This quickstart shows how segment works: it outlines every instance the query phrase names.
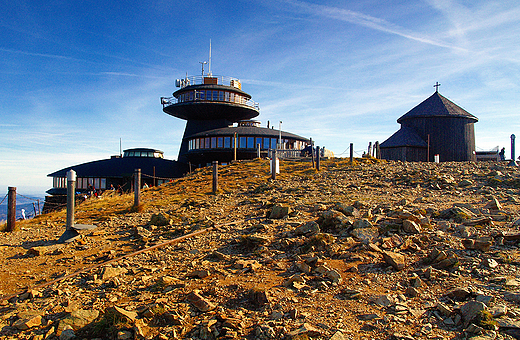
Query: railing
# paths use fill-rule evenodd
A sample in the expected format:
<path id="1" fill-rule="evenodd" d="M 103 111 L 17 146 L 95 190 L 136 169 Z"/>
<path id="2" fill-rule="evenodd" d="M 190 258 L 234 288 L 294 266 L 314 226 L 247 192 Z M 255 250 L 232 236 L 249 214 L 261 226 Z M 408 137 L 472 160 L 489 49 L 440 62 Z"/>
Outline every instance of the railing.
<path id="1" fill-rule="evenodd" d="M 222 102 L 238 104 L 244 105 L 253 108 L 257 110 L 259 110 L 259 103 L 256 102 L 250 99 L 249 99 L 245 101 L 238 102 L 234 101 L 218 100 L 213 100 L 201 99 L 195 96 L 194 100 L 188 101 L 183 101 L 184 103 L 195 102 Z M 177 98 L 173 97 L 161 97 L 161 103 L 164 109 L 164 107 L 176 104 L 180 102 Z"/>
<path id="2" fill-rule="evenodd" d="M 181 88 L 192 85 L 198 85 L 205 84 L 205 79 L 214 79 L 217 81 L 217 85 L 221 85 L 234 86 L 233 83 L 240 84 L 240 80 L 239 79 L 227 76 L 222 76 L 214 75 L 210 76 L 205 74 L 204 76 L 200 75 L 201 76 L 194 76 L 186 77 L 182 79 L 176 79 L 176 86 Z"/>
<path id="3" fill-rule="evenodd" d="M 303 158 L 302 155 L 302 150 L 292 149 L 277 149 L 276 152 L 276 156 L 281 159 L 294 159 Z M 269 157 L 271 158 L 273 149 L 269 149 Z"/>

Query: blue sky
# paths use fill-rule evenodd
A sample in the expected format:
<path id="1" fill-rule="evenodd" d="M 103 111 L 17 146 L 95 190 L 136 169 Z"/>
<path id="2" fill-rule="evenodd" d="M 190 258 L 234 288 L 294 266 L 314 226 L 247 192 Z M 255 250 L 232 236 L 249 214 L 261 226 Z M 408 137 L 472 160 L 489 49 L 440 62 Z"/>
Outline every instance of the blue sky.
<path id="1" fill-rule="evenodd" d="M 175 89 L 175 78 L 201 74 L 200 62 L 208 59 L 209 43 L 212 39 L 212 74 L 240 78 L 243 87 L 260 105 L 261 124 L 283 122 L 281 129 L 314 139 L 316 143 L 340 154 L 353 142 L 357 152 L 366 149 L 369 142 L 384 141 L 398 129 L 397 119 L 433 93 L 435 81 L 441 83 L 439 92 L 480 119 L 475 125 L 477 150 L 504 146 L 510 156 L 510 136 L 514 133 L 520 138 L 519 100 L 520 60 L 520 3 L 516 0 L 485 1 L 429 0 L 352 1 L 304 0 L 168 1 L 49 1 L 45 3 L 20 0 L 3 3 L 0 12 L 0 111 L 0 187 L 17 186 L 20 193 L 41 192 L 51 187 L 52 181 L 46 175 L 63 167 L 118 155 L 120 138 L 124 148 L 149 147 L 163 150 L 167 159 L 177 157 L 185 122 L 161 112 L 160 96 L 170 96 Z"/>

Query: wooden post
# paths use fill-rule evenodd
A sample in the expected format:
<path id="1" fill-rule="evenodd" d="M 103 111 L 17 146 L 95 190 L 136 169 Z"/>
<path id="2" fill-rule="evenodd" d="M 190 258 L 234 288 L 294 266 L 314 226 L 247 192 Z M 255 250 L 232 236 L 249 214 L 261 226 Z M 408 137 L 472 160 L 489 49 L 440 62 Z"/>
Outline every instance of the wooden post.
<path id="1" fill-rule="evenodd" d="M 276 169 L 277 153 L 276 149 L 274 149 L 272 150 L 271 167 L 271 178 L 274 180 L 276 180 Z"/>
<path id="2" fill-rule="evenodd" d="M 212 190 L 213 194 L 216 194 L 218 191 L 218 161 L 214 161 L 212 162 L 213 166 L 213 175 L 212 186 Z"/>
<path id="3" fill-rule="evenodd" d="M 350 142 L 350 163 L 353 163 L 353 154 L 354 152 L 353 147 L 354 147 L 352 142 L 351 144 Z"/>
<path id="4" fill-rule="evenodd" d="M 374 145 L 374 154 L 376 159 L 380 159 L 380 150 L 379 143 L 377 140 Z"/>
<path id="5" fill-rule="evenodd" d="M 257 158 L 261 158 L 261 146 L 258 142 L 257 145 Z"/>
<path id="6" fill-rule="evenodd" d="M 6 231 L 10 232 L 15 230 L 16 222 L 16 187 L 8 187 L 8 201 L 7 222 L 7 227 Z"/>
<path id="7" fill-rule="evenodd" d="M 372 144 L 372 142 L 369 142 L 368 148 L 368 152 L 367 155 L 370 156 L 371 156 Z"/>
<path id="8" fill-rule="evenodd" d="M 320 171 L 320 147 L 318 146 L 316 146 L 316 170 Z"/>
<path id="9" fill-rule="evenodd" d="M 314 147 L 313 145 L 314 143 L 311 137 L 310 141 L 311 151 L 312 168 L 316 167 L 315 166 L 314 157 Z"/>
<path id="10" fill-rule="evenodd" d="M 140 204 L 140 197 L 141 177 L 141 169 L 135 169 L 134 178 L 134 207 L 138 207 Z"/>
<path id="11" fill-rule="evenodd" d="M 233 143 L 234 151 L 234 161 L 238 160 L 237 159 L 237 134 L 235 131 L 234 136 L 234 145 Z"/>
<path id="12" fill-rule="evenodd" d="M 430 157 L 429 159 L 430 155 L 430 134 L 428 134 L 427 137 L 427 162 L 430 162 Z"/>

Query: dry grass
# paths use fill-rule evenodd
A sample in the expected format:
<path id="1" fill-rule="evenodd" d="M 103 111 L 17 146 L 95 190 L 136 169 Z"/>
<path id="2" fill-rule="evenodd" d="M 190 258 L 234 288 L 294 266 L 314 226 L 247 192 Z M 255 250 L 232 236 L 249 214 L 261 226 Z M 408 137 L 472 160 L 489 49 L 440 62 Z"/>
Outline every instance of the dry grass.
<path id="1" fill-rule="evenodd" d="M 114 216 L 137 212 L 141 213 L 155 210 L 168 205 L 181 205 L 189 201 L 196 201 L 200 198 L 205 198 L 209 195 L 213 195 L 212 190 L 212 167 L 199 168 L 186 176 L 160 186 L 142 190 L 140 199 L 141 205 L 134 207 L 134 193 L 119 195 L 111 191 L 107 191 L 100 197 L 96 199 L 90 199 L 78 205 L 75 212 L 75 222 L 80 223 L 97 223 L 105 221 Z M 249 161 L 242 161 L 219 167 L 219 190 L 217 194 L 226 194 L 238 191 L 244 191 L 255 190 L 261 186 L 272 182 L 269 167 L 269 160 L 256 159 Z M 280 161 L 280 172 L 277 176 L 277 180 L 284 180 L 297 175 L 302 178 L 308 178 L 316 175 L 318 171 L 312 167 L 310 162 Z M 17 228 L 31 228 L 46 224 L 64 224 L 66 220 L 66 209 L 38 216 L 31 220 L 17 221 Z M 322 170 L 341 169 L 348 167 L 358 167 L 360 163 L 373 163 L 378 161 L 366 158 L 357 159 L 351 164 L 348 159 L 342 159 L 322 160 L 321 165 Z M 0 229 L 5 228 L 5 223 Z"/>

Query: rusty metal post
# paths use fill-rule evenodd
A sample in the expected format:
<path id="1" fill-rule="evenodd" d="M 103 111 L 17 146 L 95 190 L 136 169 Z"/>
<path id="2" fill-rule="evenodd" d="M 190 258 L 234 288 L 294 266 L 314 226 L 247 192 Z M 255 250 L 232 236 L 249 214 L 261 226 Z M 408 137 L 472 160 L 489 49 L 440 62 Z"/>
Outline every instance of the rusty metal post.
<path id="1" fill-rule="evenodd" d="M 16 187 L 8 187 L 8 201 L 7 222 L 7 227 L 6 231 L 10 232 L 14 230 L 16 226 Z"/>
<path id="2" fill-rule="evenodd" d="M 320 147 L 318 146 L 316 146 L 316 170 L 320 171 Z"/>
<path id="3" fill-rule="evenodd" d="M 353 143 L 350 143 L 350 163 L 353 163 L 353 154 L 354 152 L 353 147 L 354 147 Z"/>
<path id="4" fill-rule="evenodd" d="M 212 190 L 213 194 L 216 194 L 218 191 L 218 161 L 214 161 L 212 162 L 213 166 L 213 175 L 212 186 Z"/>
<path id="5" fill-rule="evenodd" d="M 141 169 L 135 169 L 134 176 L 134 207 L 138 207 L 140 204 L 140 198 L 141 178 Z"/>

